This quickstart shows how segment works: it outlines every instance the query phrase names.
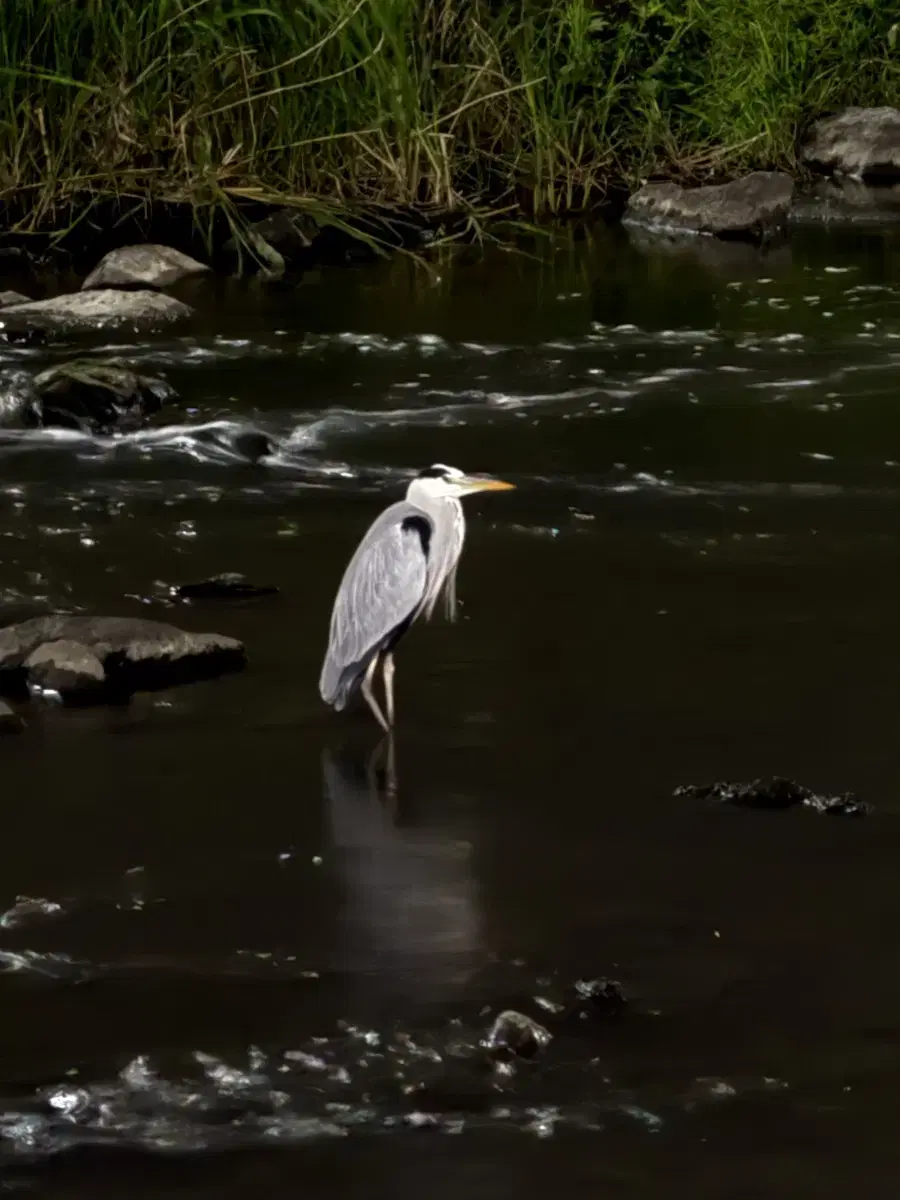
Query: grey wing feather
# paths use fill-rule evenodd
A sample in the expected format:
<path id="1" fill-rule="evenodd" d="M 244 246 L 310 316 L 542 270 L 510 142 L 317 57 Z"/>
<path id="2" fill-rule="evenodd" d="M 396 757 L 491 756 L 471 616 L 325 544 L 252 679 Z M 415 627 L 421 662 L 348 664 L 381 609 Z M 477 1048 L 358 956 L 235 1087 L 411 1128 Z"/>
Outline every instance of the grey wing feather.
<path id="1" fill-rule="evenodd" d="M 365 670 L 371 656 L 398 627 L 415 616 L 422 604 L 427 588 L 428 564 L 420 532 L 413 523 L 404 528 L 404 521 L 410 518 L 431 523 L 423 511 L 405 502 L 398 502 L 381 514 L 366 533 L 346 569 L 333 607 L 328 646 L 320 679 L 320 692 L 324 701 L 341 709 L 355 683 Z"/>

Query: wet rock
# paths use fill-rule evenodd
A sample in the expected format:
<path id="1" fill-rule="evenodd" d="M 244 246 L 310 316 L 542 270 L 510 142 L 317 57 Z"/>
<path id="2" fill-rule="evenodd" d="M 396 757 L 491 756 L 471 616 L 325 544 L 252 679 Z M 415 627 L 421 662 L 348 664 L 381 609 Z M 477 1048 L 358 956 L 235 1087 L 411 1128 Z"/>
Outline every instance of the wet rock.
<path id="1" fill-rule="evenodd" d="M 33 427 L 40 424 L 42 417 L 41 399 L 33 378 L 26 370 L 19 368 L 8 368 L 0 371 L 0 427 Z"/>
<path id="2" fill-rule="evenodd" d="M 14 304 L 29 303 L 31 298 L 19 292 L 11 290 L 0 291 L 0 309 Z"/>
<path id="3" fill-rule="evenodd" d="M 749 808 L 781 810 L 801 805 L 823 814 L 859 817 L 871 812 L 871 806 L 860 801 L 851 793 L 832 795 L 819 794 L 781 776 L 766 779 L 757 779 L 749 783 L 725 781 L 716 782 L 708 785 L 684 785 L 675 789 L 674 796 L 709 800 Z"/>
<path id="4" fill-rule="evenodd" d="M 243 645 L 235 639 L 214 633 L 190 633 L 164 623 L 143 619 L 59 614 L 34 618 L 0 630 L 0 691 L 20 691 L 30 683 L 58 691 L 65 698 L 90 699 L 188 682 L 242 668 L 247 661 Z M 97 663 L 106 678 L 101 689 Z"/>
<path id="5" fill-rule="evenodd" d="M 801 151 L 801 160 L 816 168 L 859 178 L 900 180 L 900 108 L 883 106 L 871 108 L 849 107 L 841 112 L 815 122 Z"/>
<path id="6" fill-rule="evenodd" d="M 102 288 L 164 288 L 172 285 L 183 279 L 209 272 L 209 267 L 170 247 L 156 244 L 143 244 L 119 248 L 108 253 L 82 283 L 82 290 Z"/>
<path id="7" fill-rule="evenodd" d="M 662 230 L 700 233 L 723 237 L 743 237 L 758 241 L 770 237 L 785 226 L 791 203 L 795 184 L 789 175 L 778 172 L 755 172 L 726 184 L 686 188 L 672 182 L 650 183 L 629 198 L 623 220 L 626 225 L 641 225 Z"/>
<path id="8" fill-rule="evenodd" d="M 508 1009 L 501 1012 L 496 1018 L 483 1041 L 483 1045 L 494 1058 L 504 1062 L 514 1057 L 531 1058 L 548 1045 L 552 1039 L 550 1032 L 531 1018 L 514 1010 Z"/>
<path id="9" fill-rule="evenodd" d="M 796 197 L 790 216 L 791 223 L 888 223 L 900 221 L 900 183 L 873 186 L 861 180 L 843 176 L 835 176 L 818 180 Z"/>
<path id="10" fill-rule="evenodd" d="M 248 583 L 242 574 L 226 572 L 198 582 L 180 585 L 174 588 L 175 594 L 184 599 L 245 599 L 277 594 L 279 589 L 274 586 L 259 586 Z"/>
<path id="11" fill-rule="evenodd" d="M 44 425 L 79 429 L 95 433 L 107 433 L 115 430 L 124 431 L 139 427 L 149 415 L 154 413 L 175 396 L 174 389 L 162 378 L 142 375 L 113 361 L 101 362 L 89 359 L 71 361 L 51 367 L 37 375 L 33 382 L 40 399 L 41 420 Z"/>
<path id="12" fill-rule="evenodd" d="M 243 428 L 237 431 L 233 439 L 233 447 L 236 453 L 247 459 L 250 463 L 256 463 L 275 452 L 276 444 L 269 436 L 261 431 L 250 428 Z"/>
<path id="13" fill-rule="evenodd" d="M 41 644 L 24 660 L 24 667 L 28 674 L 29 687 L 42 691 L 56 692 L 62 697 L 77 693 L 83 696 L 102 690 L 107 681 L 102 661 L 94 652 L 81 643 L 65 639 L 59 639 Z"/>
<path id="14" fill-rule="evenodd" d="M 0 736 L 17 733 L 21 732 L 24 727 L 24 723 L 15 711 L 7 704 L 0 699 Z"/>
<path id="15" fill-rule="evenodd" d="M 150 290 L 127 291 L 109 288 L 104 288 L 63 295 L 42 300 L 12 305 L 0 310 L 0 329 L 9 339 L 26 338 L 33 332 L 57 333 L 93 331 L 126 325 L 137 330 L 147 330 L 190 318 L 194 311 L 187 305 L 169 296 Z"/>
<path id="16" fill-rule="evenodd" d="M 628 1005 L 619 982 L 603 978 L 589 980 L 576 980 L 573 990 L 573 1002 L 569 1011 L 582 1017 L 593 1016 L 611 1017 L 620 1015 Z"/>

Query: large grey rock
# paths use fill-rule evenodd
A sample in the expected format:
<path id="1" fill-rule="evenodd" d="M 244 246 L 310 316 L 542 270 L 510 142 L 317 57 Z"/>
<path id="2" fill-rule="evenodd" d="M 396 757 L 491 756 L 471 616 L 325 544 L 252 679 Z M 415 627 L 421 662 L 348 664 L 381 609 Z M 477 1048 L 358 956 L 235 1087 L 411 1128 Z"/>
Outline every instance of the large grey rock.
<path id="1" fill-rule="evenodd" d="M 859 178 L 900 179 L 900 108 L 883 106 L 872 108 L 850 107 L 835 115 L 821 119 L 813 125 L 809 137 L 801 149 L 801 160 L 817 168 Z"/>
<path id="2" fill-rule="evenodd" d="M 186 278 L 208 272 L 210 267 L 170 247 L 154 244 L 142 244 L 117 249 L 108 253 L 82 283 L 82 290 L 110 287 L 137 287 L 164 288 Z"/>
<path id="3" fill-rule="evenodd" d="M 238 640 L 214 633 L 190 633 L 160 622 L 139 618 L 99 617 L 59 614 L 34 618 L 0 630 L 0 690 L 15 690 L 28 682 L 57 691 L 66 699 L 86 700 L 211 677 L 246 665 L 246 652 Z"/>
<path id="4" fill-rule="evenodd" d="M 794 183 L 790 176 L 779 172 L 755 172 L 726 184 L 686 188 L 671 182 L 648 184 L 629 198 L 623 222 L 627 225 L 640 225 L 661 230 L 691 232 L 720 236 L 763 238 L 775 232 L 785 224 L 791 205 Z"/>
<path id="5" fill-rule="evenodd" d="M 0 310 L 0 333 L 8 328 L 12 331 L 41 330 L 60 333 L 98 330 L 127 325 L 137 330 L 147 330 L 191 317 L 194 311 L 187 305 L 172 297 L 150 290 L 125 291 L 108 288 L 61 295 L 43 300 L 11 305 Z"/>

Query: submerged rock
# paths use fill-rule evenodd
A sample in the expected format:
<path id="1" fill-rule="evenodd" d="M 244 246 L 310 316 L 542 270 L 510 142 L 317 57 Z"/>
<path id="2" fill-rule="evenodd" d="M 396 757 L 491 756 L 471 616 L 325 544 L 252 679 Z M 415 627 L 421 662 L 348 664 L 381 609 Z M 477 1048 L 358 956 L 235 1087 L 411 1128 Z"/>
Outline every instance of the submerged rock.
<path id="1" fill-rule="evenodd" d="M 279 589 L 275 586 L 259 586 L 248 583 L 241 573 L 226 572 L 201 581 L 176 586 L 173 590 L 181 599 L 244 599 L 277 594 Z"/>
<path id="2" fill-rule="evenodd" d="M 786 778 L 773 777 L 766 779 L 757 779 L 749 783 L 725 781 L 716 782 L 708 785 L 684 785 L 675 789 L 674 795 L 709 800 L 744 807 L 768 809 L 785 809 L 799 805 L 808 807 L 819 813 L 857 817 L 867 815 L 872 807 L 860 801 L 851 793 L 832 795 L 818 794 Z"/>
<path id="3" fill-rule="evenodd" d="M 860 178 L 900 179 L 900 109 L 888 106 L 870 108 L 850 107 L 835 115 L 821 119 L 812 126 L 809 137 L 801 149 L 801 157 L 804 162 L 819 169 Z"/>
<path id="4" fill-rule="evenodd" d="M 662 230 L 700 233 L 723 237 L 743 237 L 761 240 L 784 227 L 791 205 L 795 185 L 790 176 L 779 172 L 755 172 L 727 184 L 685 188 L 672 182 L 649 183 L 629 198 L 623 222 Z"/>
<path id="5" fill-rule="evenodd" d="M 171 247 L 155 244 L 142 244 L 119 248 L 108 253 L 82 283 L 82 289 L 142 287 L 163 288 L 170 286 L 183 279 L 209 272 L 209 267 Z"/>
<path id="6" fill-rule="evenodd" d="M 194 311 L 187 305 L 172 297 L 150 290 L 125 291 L 111 288 L 103 288 L 62 295 L 42 300 L 10 305 L 0 311 L 0 329 L 8 338 L 25 337 L 33 331 L 60 332 L 92 331 L 126 325 L 138 330 L 147 330 L 191 317 Z"/>
<path id="7" fill-rule="evenodd" d="M 552 1039 L 550 1032 L 531 1018 L 517 1011 L 509 1009 L 501 1012 L 496 1018 L 483 1041 L 484 1046 L 492 1056 L 501 1060 L 508 1060 L 513 1057 L 531 1058 L 548 1045 Z"/>
<path id="8" fill-rule="evenodd" d="M 22 685 L 57 691 L 63 699 L 88 700 L 188 682 L 242 668 L 246 662 L 245 648 L 238 640 L 214 633 L 190 633 L 160 622 L 138 618 L 99 617 L 61 614 L 34 618 L 0 630 L 0 690 L 21 690 Z"/>
<path id="9" fill-rule="evenodd" d="M 154 413 L 175 396 L 174 389 L 162 378 L 142 375 L 113 361 L 101 362 L 89 359 L 74 360 L 51 367 L 36 376 L 33 385 L 40 399 L 41 421 L 44 425 L 78 429 L 95 433 L 102 433 L 139 427 L 146 417 Z"/>

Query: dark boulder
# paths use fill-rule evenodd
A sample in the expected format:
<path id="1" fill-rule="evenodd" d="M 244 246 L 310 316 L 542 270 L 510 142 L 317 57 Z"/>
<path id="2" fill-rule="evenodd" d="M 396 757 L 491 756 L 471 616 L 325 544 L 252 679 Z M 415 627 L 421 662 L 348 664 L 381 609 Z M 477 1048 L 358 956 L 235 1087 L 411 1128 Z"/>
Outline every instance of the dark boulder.
<path id="1" fill-rule="evenodd" d="M 154 413 L 175 396 L 174 390 L 164 379 L 142 375 L 113 361 L 100 362 L 89 359 L 71 361 L 50 367 L 35 377 L 34 386 L 40 398 L 43 425 L 78 429 L 95 433 L 106 433 L 139 428 L 147 417 Z"/>
<path id="2" fill-rule="evenodd" d="M 278 588 L 274 586 L 254 585 L 248 582 L 241 573 L 226 572 L 207 579 L 174 587 L 173 592 L 182 599 L 196 600 L 217 599 L 248 599 L 277 594 Z"/>
<path id="3" fill-rule="evenodd" d="M 757 241 L 770 238 L 785 226 L 792 202 L 794 183 L 790 176 L 779 172 L 759 171 L 725 184 L 686 188 L 672 182 L 650 183 L 629 198 L 623 221 L 626 225 L 639 225 L 664 231 L 683 231 L 723 237 L 746 238 Z"/>
<path id="4" fill-rule="evenodd" d="M 247 658 L 243 645 L 235 639 L 214 633 L 190 633 L 164 623 L 140 618 L 99 617 L 60 614 L 33 618 L 0 630 L 0 691 L 19 692 L 29 684 L 57 691 L 65 699 L 90 700 L 209 678 L 244 667 Z"/>
<path id="5" fill-rule="evenodd" d="M 168 246 L 155 244 L 140 244 L 115 249 L 106 255 L 82 283 L 82 290 L 105 288 L 165 288 L 187 278 L 209 272 L 209 267 Z"/>
<path id="6" fill-rule="evenodd" d="M 821 119 L 814 124 L 801 150 L 801 159 L 811 166 L 823 170 L 859 178 L 890 180 L 900 180 L 900 109 L 888 106 L 869 108 L 849 107 L 834 115 Z"/>

